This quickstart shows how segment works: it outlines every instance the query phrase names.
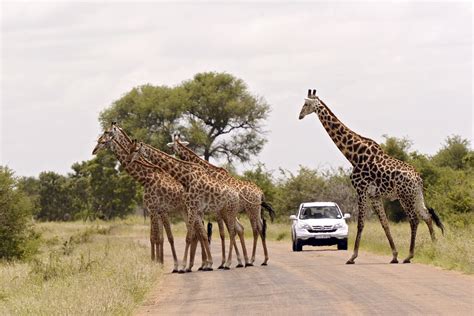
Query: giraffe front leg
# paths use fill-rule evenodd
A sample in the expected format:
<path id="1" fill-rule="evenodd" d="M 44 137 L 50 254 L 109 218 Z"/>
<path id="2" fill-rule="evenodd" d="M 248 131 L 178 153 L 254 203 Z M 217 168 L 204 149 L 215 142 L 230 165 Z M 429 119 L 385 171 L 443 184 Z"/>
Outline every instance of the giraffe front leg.
<path id="1" fill-rule="evenodd" d="M 205 247 L 202 241 L 199 238 L 199 242 L 201 249 L 201 258 L 202 262 L 201 263 L 201 267 L 198 268 L 198 271 L 203 271 L 207 264 L 207 259 L 205 249 Z"/>
<path id="2" fill-rule="evenodd" d="M 372 205 L 374 209 L 385 232 L 387 238 L 389 242 L 392 252 L 393 257 L 390 263 L 394 264 L 398 263 L 398 252 L 395 246 L 390 230 L 388 223 L 388 218 L 387 218 L 385 210 L 384 211 L 382 200 L 378 199 L 374 199 L 376 200 L 372 200 Z"/>
<path id="3" fill-rule="evenodd" d="M 359 213 L 358 214 L 358 220 L 357 233 L 355 242 L 354 247 L 354 251 L 352 257 L 345 263 L 348 264 L 354 264 L 356 259 L 358 255 L 358 251 L 359 249 L 361 236 L 364 226 L 365 217 L 367 212 L 367 199 L 365 195 L 359 195 L 358 200 Z"/>
<path id="4" fill-rule="evenodd" d="M 244 228 L 242 224 L 236 218 L 236 230 L 240 240 L 242 248 L 243 255 L 244 257 L 245 263 L 247 266 L 248 260 L 248 256 L 245 243 L 244 234 Z M 234 245 L 235 247 L 238 263 L 237 268 L 243 267 L 240 256 L 238 250 L 236 242 Z"/>
<path id="5" fill-rule="evenodd" d="M 164 263 L 164 244 L 163 227 L 163 223 L 161 217 L 162 216 L 158 216 L 158 240 L 157 242 L 158 248 L 157 252 L 158 256 L 158 262 L 163 265 Z"/>
<path id="6" fill-rule="evenodd" d="M 225 264 L 225 255 L 226 257 L 225 248 L 225 232 L 224 223 L 221 217 L 219 216 L 217 219 L 220 237 L 221 241 L 221 246 L 222 254 L 221 265 L 217 268 L 219 269 L 223 269 Z"/>

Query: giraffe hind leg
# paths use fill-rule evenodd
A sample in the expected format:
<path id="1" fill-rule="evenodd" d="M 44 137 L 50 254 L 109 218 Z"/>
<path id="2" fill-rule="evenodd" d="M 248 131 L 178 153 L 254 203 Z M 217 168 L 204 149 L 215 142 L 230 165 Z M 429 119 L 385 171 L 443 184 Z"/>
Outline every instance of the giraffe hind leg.
<path id="1" fill-rule="evenodd" d="M 407 199 L 400 199 L 400 203 L 408 216 L 410 224 L 411 229 L 411 233 L 409 253 L 408 258 L 404 259 L 403 263 L 410 263 L 412 258 L 414 257 L 415 244 L 416 240 L 417 229 L 419 222 L 417 215 L 415 211 L 416 206 L 415 199 L 405 198 Z"/>

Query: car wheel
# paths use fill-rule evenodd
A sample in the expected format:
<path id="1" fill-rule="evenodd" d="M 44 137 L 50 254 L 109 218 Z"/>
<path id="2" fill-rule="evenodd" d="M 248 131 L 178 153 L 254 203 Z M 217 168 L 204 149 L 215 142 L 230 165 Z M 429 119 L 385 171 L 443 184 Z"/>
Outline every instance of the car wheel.
<path id="1" fill-rule="evenodd" d="M 294 240 L 292 240 L 292 251 L 295 252 L 296 250 L 296 244 Z"/>
<path id="2" fill-rule="evenodd" d="M 299 252 L 302 251 L 302 246 L 303 248 L 302 242 L 298 240 L 296 240 L 295 249 L 295 251 Z"/>
<path id="3" fill-rule="evenodd" d="M 337 249 L 340 250 L 347 250 L 348 248 L 348 242 L 347 237 L 346 239 L 340 240 L 337 245 Z"/>

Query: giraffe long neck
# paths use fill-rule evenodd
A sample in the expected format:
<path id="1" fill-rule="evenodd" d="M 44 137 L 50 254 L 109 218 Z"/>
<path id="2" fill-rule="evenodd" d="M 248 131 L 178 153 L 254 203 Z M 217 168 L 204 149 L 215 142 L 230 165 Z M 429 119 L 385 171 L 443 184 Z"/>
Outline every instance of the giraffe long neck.
<path id="1" fill-rule="evenodd" d="M 211 164 L 207 161 L 201 158 L 194 152 L 188 148 L 178 141 L 175 144 L 176 153 L 182 160 L 195 163 L 202 166 L 207 172 L 211 176 L 220 180 L 225 180 L 232 176 L 223 168 L 218 167 Z"/>
<path id="2" fill-rule="evenodd" d="M 148 145 L 144 145 L 144 149 L 146 153 L 147 158 L 152 164 L 156 165 L 170 175 L 179 182 L 184 185 L 192 181 L 191 171 L 196 168 L 196 166 L 188 162 L 181 161 L 159 150 Z"/>
<path id="3" fill-rule="evenodd" d="M 326 105 L 321 101 L 322 106 L 318 107 L 317 114 L 323 126 L 335 144 L 338 148 L 353 166 L 356 166 L 364 163 L 375 155 L 378 155 L 384 153 L 382 149 L 375 141 L 361 136 L 350 129 L 338 119 Z"/>
<path id="4" fill-rule="evenodd" d="M 120 163 L 125 169 L 129 175 L 137 181 L 144 185 L 148 183 L 150 179 L 147 175 L 147 173 L 144 167 L 135 162 L 131 163 L 130 162 L 128 151 L 117 141 L 112 141 L 112 149 L 117 159 Z"/>

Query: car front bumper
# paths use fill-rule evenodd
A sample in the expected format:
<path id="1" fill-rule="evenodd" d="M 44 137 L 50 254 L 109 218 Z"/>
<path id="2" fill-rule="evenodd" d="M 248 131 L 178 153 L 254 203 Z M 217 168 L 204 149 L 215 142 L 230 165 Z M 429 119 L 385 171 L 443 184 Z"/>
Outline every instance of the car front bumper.
<path id="1" fill-rule="evenodd" d="M 304 229 L 297 229 L 296 231 L 295 238 L 304 244 L 313 245 L 333 245 L 338 243 L 338 242 L 348 238 L 348 228 L 342 228 L 334 232 L 320 233 L 311 233 Z"/>

